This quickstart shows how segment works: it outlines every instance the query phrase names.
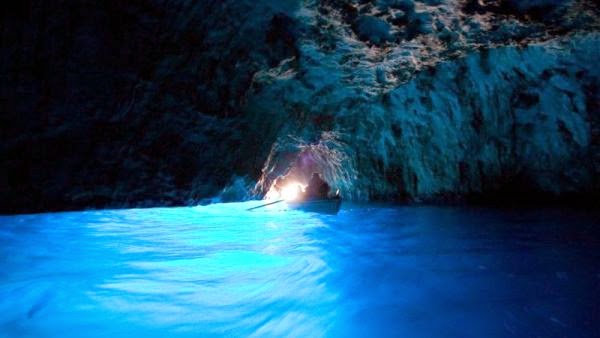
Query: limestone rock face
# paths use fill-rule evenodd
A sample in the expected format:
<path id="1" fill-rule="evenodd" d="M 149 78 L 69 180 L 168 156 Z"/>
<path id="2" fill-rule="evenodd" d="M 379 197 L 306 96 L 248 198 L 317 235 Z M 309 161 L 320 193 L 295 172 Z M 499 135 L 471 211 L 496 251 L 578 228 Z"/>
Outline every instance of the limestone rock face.
<path id="1" fill-rule="evenodd" d="M 74 1 L 67 6 L 32 0 L 10 5 L 1 14 L 0 100 L 2 141 L 0 148 L 0 203 L 3 213 L 95 207 L 193 204 L 221 194 L 223 201 L 264 194 L 279 174 L 303 181 L 314 171 L 319 171 L 346 197 L 360 200 L 383 199 L 426 201 L 507 196 L 596 196 L 600 190 L 600 75 L 596 64 L 600 56 L 600 9 L 594 1 L 445 0 L 435 1 L 386 0 L 368 1 L 337 0 L 315 1 L 176 1 L 98 2 Z"/>
<path id="2" fill-rule="evenodd" d="M 591 3 L 538 1 L 513 3 L 504 1 L 470 2 L 355 2 L 326 2 L 315 18 L 328 23 L 331 34 L 325 44 L 311 37 L 299 41 L 301 59 L 294 62 L 295 68 L 281 70 L 281 75 L 294 72 L 294 76 L 279 76 L 275 71 L 268 79 L 269 85 L 251 93 L 256 101 L 269 102 L 281 112 L 299 111 L 298 117 L 286 123 L 273 147 L 258 185 L 259 191 L 267 191 L 274 177 L 286 173 L 304 182 L 312 171 L 319 171 L 348 197 L 355 199 L 445 200 L 522 198 L 549 199 L 560 195 L 583 194 L 588 197 L 597 194 L 599 185 L 598 120 L 598 71 L 594 64 L 600 55 L 597 10 Z M 395 36 L 394 42 L 372 39 L 352 30 L 353 12 L 348 6 L 357 12 L 378 17 L 393 25 L 388 34 Z M 546 8 L 545 16 L 536 16 L 539 8 Z"/>
<path id="3" fill-rule="evenodd" d="M 483 194 L 508 188 L 553 195 L 581 192 L 593 193 L 598 186 L 600 156 L 598 152 L 599 119 L 597 110 L 599 73 L 593 62 L 599 57 L 599 36 L 587 36 L 524 47 L 510 46 L 471 53 L 465 57 L 442 62 L 435 67 L 418 73 L 407 83 L 372 98 L 358 99 L 350 92 L 338 92 L 324 102 L 337 102 L 346 110 L 330 114 L 328 133 L 315 129 L 312 123 L 292 131 L 286 130 L 276 144 L 264 173 L 281 173 L 279 161 L 271 159 L 281 157 L 281 162 L 288 163 L 289 152 L 297 153 L 299 158 L 306 157 L 306 152 L 321 153 L 310 168 L 298 170 L 305 174 L 312 171 L 321 171 L 349 196 L 358 199 L 374 199 L 403 198 L 422 200 Z M 327 120 L 320 111 L 315 111 L 313 119 Z M 334 166 L 328 162 L 332 159 L 340 159 L 341 163 Z M 323 143 L 326 150 L 310 151 L 310 147 L 320 148 Z"/>

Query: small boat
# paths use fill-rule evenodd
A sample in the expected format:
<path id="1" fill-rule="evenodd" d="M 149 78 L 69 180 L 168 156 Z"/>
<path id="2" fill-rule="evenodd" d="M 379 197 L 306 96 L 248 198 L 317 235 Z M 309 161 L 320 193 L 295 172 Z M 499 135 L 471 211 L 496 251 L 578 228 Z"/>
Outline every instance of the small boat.
<path id="1" fill-rule="evenodd" d="M 340 209 L 342 200 L 340 196 L 335 197 L 326 199 L 311 199 L 299 201 L 288 201 L 287 204 L 290 209 L 306 211 L 307 212 L 313 212 L 317 213 L 330 214 L 334 215 L 338 213 Z"/>

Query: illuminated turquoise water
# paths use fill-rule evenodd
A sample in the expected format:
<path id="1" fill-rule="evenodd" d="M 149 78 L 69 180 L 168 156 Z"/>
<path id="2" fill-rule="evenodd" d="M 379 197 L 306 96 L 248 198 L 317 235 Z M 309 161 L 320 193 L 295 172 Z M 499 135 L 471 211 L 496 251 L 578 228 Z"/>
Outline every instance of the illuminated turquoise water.
<path id="1" fill-rule="evenodd" d="M 570 211 L 540 210 L 519 211 L 433 207 L 345 206 L 337 216 L 282 211 L 280 206 L 252 212 L 244 211 L 258 202 L 191 207 L 78 212 L 0 217 L 0 337 L 201 337 L 205 336 L 302 337 L 589 337 L 600 336 L 600 220 L 595 214 Z"/>

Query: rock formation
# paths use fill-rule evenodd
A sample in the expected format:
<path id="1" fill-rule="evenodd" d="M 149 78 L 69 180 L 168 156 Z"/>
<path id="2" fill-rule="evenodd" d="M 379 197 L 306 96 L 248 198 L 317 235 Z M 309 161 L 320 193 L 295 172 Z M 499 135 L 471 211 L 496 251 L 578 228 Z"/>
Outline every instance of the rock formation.
<path id="1" fill-rule="evenodd" d="M 528 1 L 438 0 L 214 1 L 59 2 L 34 0 L 8 5 L 1 15 L 0 99 L 2 142 L 0 146 L 0 211 L 21 212 L 97 207 L 194 204 L 216 195 L 227 201 L 265 194 L 276 177 L 287 174 L 301 181 L 317 170 L 347 197 L 358 200 L 451 201 L 522 197 L 547 198 L 570 196 L 597 198 L 600 188 L 600 73 L 596 64 L 600 57 L 600 7 L 592 0 L 536 0 Z"/>

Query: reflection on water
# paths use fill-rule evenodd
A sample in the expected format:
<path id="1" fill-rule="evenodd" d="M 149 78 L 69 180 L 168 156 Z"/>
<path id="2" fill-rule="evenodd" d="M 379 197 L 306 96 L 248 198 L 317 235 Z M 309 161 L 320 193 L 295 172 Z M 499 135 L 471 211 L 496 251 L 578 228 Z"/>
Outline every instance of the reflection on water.
<path id="1" fill-rule="evenodd" d="M 167 208 L 80 212 L 0 217 L 0 337 L 122 337 L 277 336 L 307 337 L 390 336 L 421 337 L 600 337 L 600 221 L 596 214 L 549 210 L 508 210 L 360 205 L 346 207 L 336 216 L 282 210 L 279 206 L 248 212 L 259 201 L 188 208 Z"/>

